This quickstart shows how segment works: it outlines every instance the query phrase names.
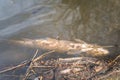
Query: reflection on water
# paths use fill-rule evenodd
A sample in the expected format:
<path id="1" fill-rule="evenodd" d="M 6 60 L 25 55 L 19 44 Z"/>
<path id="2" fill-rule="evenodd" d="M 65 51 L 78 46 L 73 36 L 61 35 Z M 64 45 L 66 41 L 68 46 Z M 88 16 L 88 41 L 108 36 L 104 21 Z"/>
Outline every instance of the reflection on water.
<path id="1" fill-rule="evenodd" d="M 0 27 L 1 25 L 0 29 L 4 29 L 6 27 L 20 23 L 24 21 L 30 17 L 30 14 L 28 13 L 19 13 L 21 14 L 17 14 L 7 19 L 3 20 L 0 21 Z"/>
<path id="2" fill-rule="evenodd" d="M 9 5 L 9 2 L 13 0 L 6 0 L 5 2 L 4 0 L 1 6 L 4 6 L 6 10 L 2 10 L 3 12 L 0 12 L 0 16 L 4 15 L 0 20 L 0 54 L 0 68 L 1 68 L 8 65 L 12 65 L 16 63 L 21 62 L 25 60 L 31 58 L 34 53 L 36 49 L 28 48 L 23 46 L 15 45 L 11 43 L 8 42 L 10 41 L 3 41 L 6 39 L 13 39 L 30 38 L 41 38 L 50 36 L 53 37 L 57 36 L 56 34 L 58 33 L 57 28 L 53 30 L 54 24 L 51 24 L 51 21 L 54 19 L 52 18 L 56 12 L 52 5 L 45 4 L 47 5 L 41 4 L 47 0 L 25 0 L 27 1 L 21 0 L 15 0 L 11 6 L 11 2 Z M 4 14 L 2 14 L 4 12 L 6 13 Z M 10 12 L 12 11 L 14 11 L 15 12 Z M 7 13 L 5 12 L 9 12 L 10 13 Z M 17 11 L 15 10 L 18 9 Z M 41 53 L 40 51 L 39 53 Z M 22 5 L 24 6 L 21 6 Z M 12 8 L 14 9 L 11 9 Z"/>
<path id="3" fill-rule="evenodd" d="M 2 18 L 0 20 L 0 48 L 0 67 L 5 66 L 9 63 L 10 64 L 23 61 L 31 57 L 35 51 L 35 49 L 27 48 L 28 47 L 14 45 L 8 42 L 4 41 L 1 40 L 4 39 L 17 39 L 28 38 L 32 39 L 50 37 L 55 38 L 59 35 L 61 39 L 73 40 L 75 38 L 79 38 L 87 42 L 94 43 L 102 45 L 112 45 L 116 44 L 120 44 L 119 38 L 120 40 L 120 25 L 119 21 L 120 17 L 119 15 L 120 11 L 118 10 L 120 1 L 118 0 L 113 1 L 113 0 L 105 1 L 107 0 L 100 1 L 102 0 L 90 0 L 92 1 L 84 0 L 49 0 L 52 1 L 47 3 L 49 4 L 43 4 L 41 3 L 47 1 L 47 0 L 25 0 L 25 3 L 24 0 L 12 0 L 14 5 L 15 7 L 15 5 L 20 7 L 16 8 L 10 7 L 10 5 L 7 6 L 7 3 L 5 9 L 13 8 L 13 10 L 12 9 L 3 11 L 4 12 L 10 12 L 12 13 L 6 13 L 4 14 L 8 17 Z M 61 4 L 57 1 L 62 1 L 63 4 Z M 15 12 L 11 12 L 16 10 L 17 9 L 21 9 L 17 11 Z M 118 51 L 115 49 L 116 50 L 111 50 L 117 52 L 120 50 L 118 48 Z M 12 1 L 10 0 L 6 0 L 7 2 Z M 20 6 L 18 5 L 22 5 L 24 6 Z M 1 5 L 4 6 L 5 6 L 5 5 Z"/>
<path id="4" fill-rule="evenodd" d="M 12 34 L 18 33 L 19 31 L 24 29 L 28 27 L 34 26 L 35 25 L 39 25 L 45 22 L 49 22 L 53 19 L 49 18 L 55 13 L 54 9 L 53 11 L 52 8 L 48 7 L 41 6 L 37 7 L 36 12 L 34 8 L 32 9 L 34 10 L 28 10 L 30 11 L 20 13 L 13 16 L 5 20 L 0 21 L 1 25 L 0 23 L 1 27 L 0 34 L 0 37 L 4 37 L 2 38 L 13 36 Z"/>

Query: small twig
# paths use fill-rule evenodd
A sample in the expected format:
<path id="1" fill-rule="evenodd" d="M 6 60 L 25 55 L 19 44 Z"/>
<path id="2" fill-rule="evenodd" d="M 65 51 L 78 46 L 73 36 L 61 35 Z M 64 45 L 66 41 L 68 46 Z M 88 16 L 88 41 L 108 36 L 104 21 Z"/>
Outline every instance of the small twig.
<path id="1" fill-rule="evenodd" d="M 43 80 L 43 76 L 40 76 L 39 79 L 42 80 Z"/>
<path id="2" fill-rule="evenodd" d="M 25 78 L 24 76 L 23 80 L 26 80 L 29 75 L 30 72 L 33 67 L 34 67 L 33 64 L 35 62 L 42 59 L 42 58 L 51 53 L 56 52 L 54 50 L 44 53 L 40 56 L 36 58 L 35 58 L 38 52 L 38 50 L 37 50 L 32 59 L 30 65 L 27 70 L 26 73 Z"/>
<path id="3" fill-rule="evenodd" d="M 120 70 L 116 70 L 118 71 L 114 71 L 108 74 L 103 76 L 104 77 L 101 77 L 97 80 L 101 80 L 106 78 L 113 74 L 118 73 L 120 73 Z"/>
<path id="4" fill-rule="evenodd" d="M 31 61 L 33 61 L 37 55 L 38 53 L 38 49 L 37 49 Z"/>
<path id="5" fill-rule="evenodd" d="M 0 71 L 0 74 L 10 71 L 11 71 L 18 68 L 22 67 L 28 64 L 30 62 L 25 62 L 16 66 L 14 66 L 10 68 Z"/>
<path id="6" fill-rule="evenodd" d="M 40 56 L 34 59 L 33 62 L 35 62 L 39 60 L 39 61 L 45 57 L 47 55 L 56 51 L 53 50 L 52 51 L 46 52 L 44 53 Z"/>
<path id="7" fill-rule="evenodd" d="M 118 55 L 113 61 L 108 64 L 108 67 L 112 67 L 119 61 L 116 61 L 120 59 L 120 55 Z"/>
<path id="8" fill-rule="evenodd" d="M 29 66 L 27 70 L 24 78 L 22 79 L 25 80 L 26 80 L 31 70 L 33 65 L 33 61 L 35 58 L 38 52 L 38 49 L 37 49 L 32 59 L 31 60 L 30 66 Z"/>
<path id="9" fill-rule="evenodd" d="M 88 80 L 90 80 L 96 76 L 101 75 L 101 74 L 104 75 L 108 73 L 110 71 L 111 71 L 118 61 L 116 61 L 120 59 L 120 55 L 118 55 L 113 61 L 108 64 L 108 66 L 107 66 L 101 71 L 92 76 L 93 77 L 88 78 Z M 107 74 L 106 76 L 108 76 Z M 110 75 L 110 74 L 109 73 L 109 75 Z"/>
<path id="10" fill-rule="evenodd" d="M 33 68 L 54 68 L 54 66 L 33 66 Z"/>

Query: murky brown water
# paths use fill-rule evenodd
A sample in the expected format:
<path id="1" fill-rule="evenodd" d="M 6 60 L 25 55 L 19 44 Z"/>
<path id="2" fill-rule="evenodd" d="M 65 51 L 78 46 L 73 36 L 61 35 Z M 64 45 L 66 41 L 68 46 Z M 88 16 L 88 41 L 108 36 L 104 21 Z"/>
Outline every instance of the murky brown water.
<path id="1" fill-rule="evenodd" d="M 61 39 L 73 40 L 77 38 L 87 41 L 87 42 L 94 43 L 102 45 L 113 45 L 115 44 L 119 45 L 120 43 L 119 38 L 120 40 L 120 19 L 119 12 L 120 14 L 119 5 L 120 1 L 118 0 L 103 0 L 105 1 L 97 0 L 90 0 L 92 1 L 86 0 L 62 0 L 62 4 L 52 4 L 50 3 L 46 5 L 40 4 L 42 3 L 37 3 L 37 0 L 36 1 L 36 3 L 28 8 L 22 9 L 24 10 L 14 15 L 3 20 L 0 20 L 0 40 L 1 38 L 0 45 L 0 68 L 4 66 L 11 65 L 21 62 L 27 59 L 30 59 L 34 53 L 36 49 L 33 49 L 22 46 L 15 45 L 10 43 L 3 40 L 1 39 L 17 39 L 28 38 L 33 39 L 50 37 L 55 38 L 59 35 Z M 120 51 L 120 49 L 115 48 L 116 49 L 110 49 L 115 53 Z"/>

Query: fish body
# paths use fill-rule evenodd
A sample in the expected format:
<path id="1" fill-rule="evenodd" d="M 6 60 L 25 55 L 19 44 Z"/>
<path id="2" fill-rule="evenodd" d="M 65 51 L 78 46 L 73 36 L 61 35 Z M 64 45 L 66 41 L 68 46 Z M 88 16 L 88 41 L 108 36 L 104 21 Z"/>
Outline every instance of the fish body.
<path id="1" fill-rule="evenodd" d="M 44 39 L 36 39 L 34 40 L 30 39 L 16 40 L 11 40 L 12 43 L 23 45 L 29 47 L 36 48 L 34 47 L 48 50 L 55 50 L 57 52 L 67 52 L 68 54 L 72 54 L 70 53 L 74 54 L 76 51 L 78 54 L 82 54 L 82 53 L 86 55 L 92 56 L 94 57 L 105 56 L 109 54 L 109 51 L 108 50 L 103 48 L 104 47 L 98 46 L 100 45 L 89 44 L 85 42 L 81 43 L 83 42 L 78 43 L 80 42 L 76 42 L 64 40 L 59 40 L 51 38 L 48 38 Z"/>

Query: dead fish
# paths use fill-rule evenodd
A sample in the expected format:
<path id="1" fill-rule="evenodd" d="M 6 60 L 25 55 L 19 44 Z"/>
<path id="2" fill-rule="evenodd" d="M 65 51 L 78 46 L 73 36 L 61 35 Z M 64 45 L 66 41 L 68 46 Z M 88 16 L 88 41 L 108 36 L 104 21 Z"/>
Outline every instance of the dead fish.
<path id="1" fill-rule="evenodd" d="M 89 44 L 83 41 L 79 43 L 80 42 L 74 42 L 66 40 L 60 40 L 49 38 L 45 38 L 47 39 L 36 39 L 34 40 L 30 39 L 16 40 L 11 40 L 11 42 L 16 44 L 23 45 L 28 47 L 32 47 L 35 48 L 35 47 L 48 50 L 55 50 L 57 52 L 68 52 L 68 54 L 70 54 L 70 51 L 73 55 L 75 51 L 76 52 L 79 54 L 84 54 L 89 56 L 98 57 L 109 55 L 109 51 L 108 50 L 103 48 L 104 47 L 98 46 L 100 45 Z"/>

